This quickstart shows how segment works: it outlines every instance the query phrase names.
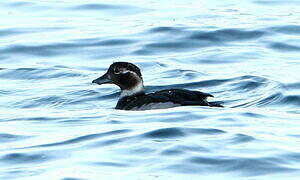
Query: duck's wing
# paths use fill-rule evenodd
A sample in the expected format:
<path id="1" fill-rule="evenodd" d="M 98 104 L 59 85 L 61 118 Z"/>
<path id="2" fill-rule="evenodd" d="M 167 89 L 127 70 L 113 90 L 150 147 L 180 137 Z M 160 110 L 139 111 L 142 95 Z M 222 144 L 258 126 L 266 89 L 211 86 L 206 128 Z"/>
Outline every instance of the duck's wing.
<path id="1" fill-rule="evenodd" d="M 210 106 L 223 107 L 218 103 L 211 103 L 207 101 L 208 96 L 209 97 L 213 97 L 214 96 L 208 93 L 204 93 L 199 91 L 194 91 L 183 89 L 168 89 L 166 90 L 158 91 L 150 94 L 153 94 L 153 96 L 157 96 L 158 95 L 166 97 L 171 101 L 175 103 L 179 104 L 182 106 L 194 105 L 205 106 Z"/>

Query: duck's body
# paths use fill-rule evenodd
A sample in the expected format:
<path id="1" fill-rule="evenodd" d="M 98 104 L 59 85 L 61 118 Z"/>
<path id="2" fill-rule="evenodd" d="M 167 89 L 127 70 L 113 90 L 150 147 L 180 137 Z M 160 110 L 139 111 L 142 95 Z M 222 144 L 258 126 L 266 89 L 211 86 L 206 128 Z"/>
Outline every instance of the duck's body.
<path id="1" fill-rule="evenodd" d="M 148 94 L 146 94 L 141 73 L 138 67 L 131 63 L 123 62 L 116 62 L 111 65 L 106 74 L 105 74 L 92 82 L 97 84 L 112 83 L 118 85 L 121 89 L 121 95 L 115 109 L 128 110 L 141 110 L 162 109 L 180 106 L 205 106 L 222 107 L 219 103 L 209 102 L 207 100 L 208 97 L 214 97 L 210 94 L 197 91 L 193 91 L 182 89 L 169 89 L 158 91 Z"/>
<path id="2" fill-rule="evenodd" d="M 117 104 L 116 109 L 131 110 L 143 110 L 158 109 L 162 109 L 180 106 L 190 106 L 194 105 L 203 106 L 214 106 L 205 100 L 209 97 L 213 97 L 212 95 L 205 93 L 204 93 L 197 91 L 193 91 L 182 89 L 166 89 L 168 90 L 163 90 L 154 92 L 149 94 L 140 94 L 129 96 L 127 96 L 120 98 Z"/>

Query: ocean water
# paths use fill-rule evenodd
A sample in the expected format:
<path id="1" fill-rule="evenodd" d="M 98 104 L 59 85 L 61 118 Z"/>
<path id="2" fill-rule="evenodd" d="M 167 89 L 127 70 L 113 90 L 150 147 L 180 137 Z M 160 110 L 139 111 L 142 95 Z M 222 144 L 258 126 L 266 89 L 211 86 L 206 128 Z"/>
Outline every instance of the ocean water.
<path id="1" fill-rule="evenodd" d="M 13 179 L 36 180 L 44 179 L 79 180 L 122 179 L 269 179 L 300 179 L 300 0 L 224 0 L 176 0 L 172 1 L 134 0 L 121 1 L 81 0 L 13 0 L 0 2 L 0 143 L 0 179 L 7 180 Z M 183 88 L 211 93 L 216 97 L 210 100 L 224 101 L 224 108 L 195 107 L 178 107 L 169 109 L 132 112 L 128 111 L 114 110 L 119 94 L 119 89 L 112 85 L 95 85 L 90 82 L 103 74 L 111 63 L 116 61 L 127 61 L 137 64 L 142 70 L 145 84 L 148 92 L 169 88 Z"/>

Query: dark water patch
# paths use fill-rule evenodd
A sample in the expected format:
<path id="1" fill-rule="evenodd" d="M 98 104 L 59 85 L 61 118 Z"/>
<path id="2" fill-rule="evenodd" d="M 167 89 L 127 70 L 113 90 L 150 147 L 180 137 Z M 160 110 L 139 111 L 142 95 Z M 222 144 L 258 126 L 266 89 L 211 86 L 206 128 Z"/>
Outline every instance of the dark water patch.
<path id="1" fill-rule="evenodd" d="M 93 163 L 94 165 L 99 166 L 103 166 L 118 167 L 129 167 L 129 165 L 128 164 L 113 162 L 97 162 Z"/>
<path id="2" fill-rule="evenodd" d="M 58 56 L 64 54 L 74 54 L 74 52 L 78 53 L 79 52 L 83 52 L 83 48 L 91 48 L 102 47 L 104 48 L 110 46 L 121 46 L 128 45 L 132 44 L 136 42 L 135 40 L 127 39 L 110 39 L 106 40 L 103 40 L 95 42 L 77 43 L 79 42 L 73 43 L 66 42 L 64 43 L 54 43 L 50 44 L 32 45 L 11 45 L 5 48 L 0 49 L 0 53 L 3 54 L 19 54 L 30 55 L 48 57 L 54 56 Z"/>
<path id="3" fill-rule="evenodd" d="M 0 96 L 3 96 L 8 95 L 14 93 L 12 91 L 2 90 L 0 90 Z"/>
<path id="4" fill-rule="evenodd" d="M 247 143 L 253 141 L 257 140 L 253 137 L 248 135 L 242 134 L 235 134 L 234 137 L 229 141 L 233 144 Z"/>
<path id="5" fill-rule="evenodd" d="M 128 150 L 128 153 L 131 154 L 137 154 L 141 155 L 143 154 L 145 155 L 150 154 L 155 152 L 157 150 L 154 148 L 143 147 L 137 146 L 139 147 L 135 147 Z"/>
<path id="6" fill-rule="evenodd" d="M 0 143 L 11 142 L 21 140 L 28 138 L 30 137 L 28 136 L 17 135 L 2 133 L 0 133 Z"/>
<path id="7" fill-rule="evenodd" d="M 187 79 L 191 79 L 196 78 L 199 74 L 199 72 L 194 71 L 190 70 L 178 69 L 173 69 L 171 70 L 165 71 L 162 73 L 162 77 L 167 78 L 175 77 L 179 77 L 183 76 L 187 78 Z"/>
<path id="8" fill-rule="evenodd" d="M 37 27 L 35 28 L 23 28 L 11 29 L 13 28 L 0 29 L 0 37 L 6 37 L 16 35 L 23 35 L 29 33 L 39 33 L 53 31 L 69 29 L 65 27 L 48 27 L 40 28 L 42 27 Z M 21 47 L 18 48 L 22 49 Z"/>
<path id="9" fill-rule="evenodd" d="M 289 35 L 293 34 L 294 35 L 300 35 L 300 26 L 298 25 L 287 25 L 283 26 L 278 26 L 272 27 L 269 29 L 275 32 L 281 33 Z"/>
<path id="10" fill-rule="evenodd" d="M 76 90 L 78 91 L 74 91 L 66 92 L 65 95 L 68 96 L 75 96 L 73 95 L 78 96 L 82 96 L 80 97 L 89 96 L 93 96 L 98 94 L 98 92 L 93 90 Z"/>
<path id="11" fill-rule="evenodd" d="M 7 170 L 4 174 L 3 172 L 3 176 L 0 176 L 1 179 L 10 180 L 15 179 L 19 179 L 20 177 L 25 178 L 23 177 L 28 177 L 37 176 L 46 171 L 42 170 L 38 170 L 34 169 L 36 170 Z"/>
<path id="12" fill-rule="evenodd" d="M 284 1 L 278 0 L 255 0 L 254 2 L 257 4 L 269 6 L 274 5 L 282 6 L 289 5 L 299 5 L 299 1 L 297 0 L 288 0 Z"/>
<path id="13" fill-rule="evenodd" d="M 129 137 L 123 137 L 121 138 L 116 138 L 107 140 L 99 141 L 101 142 L 91 143 L 87 146 L 89 147 L 96 148 L 99 148 L 113 145 L 117 145 L 117 144 L 125 142 L 129 140 L 131 138 Z"/>
<path id="14" fill-rule="evenodd" d="M 165 151 L 161 152 L 162 155 L 171 156 L 175 156 L 183 154 L 184 152 L 180 150 L 174 149 L 166 149 L 168 150 L 163 150 Z"/>
<path id="15" fill-rule="evenodd" d="M 154 28 L 150 30 L 151 33 L 168 32 L 167 34 L 165 33 L 165 37 L 160 37 L 157 42 L 153 42 L 145 44 L 139 49 L 132 52 L 135 55 L 152 55 L 165 53 L 176 52 L 184 52 L 191 51 L 196 49 L 209 47 L 214 46 L 224 46 L 226 42 L 241 41 L 252 40 L 257 39 L 267 34 L 265 33 L 267 32 L 258 30 L 248 31 L 241 29 L 224 29 L 212 31 L 204 31 L 202 30 L 198 31 L 192 30 L 187 31 L 166 27 L 157 27 L 159 28 Z"/>
<path id="16" fill-rule="evenodd" d="M 175 51 L 188 49 L 193 48 L 200 47 L 199 44 L 195 43 L 188 42 L 176 41 L 172 41 L 168 42 L 161 42 L 146 44 L 144 47 L 147 49 L 165 49 L 172 51 L 173 50 Z"/>
<path id="17" fill-rule="evenodd" d="M 243 113 L 243 117 L 244 116 L 255 118 L 264 118 L 267 117 L 261 114 L 259 114 L 252 112 L 245 112 L 247 113 Z"/>
<path id="18" fill-rule="evenodd" d="M 77 77 L 82 76 L 84 75 L 73 71 L 67 70 L 66 72 L 65 70 L 63 71 L 59 69 L 53 68 L 18 68 L 16 69 L 8 69 L 1 71 L 0 72 L 0 78 L 7 79 L 26 80 L 40 80 L 51 79 L 60 78 Z"/>
<path id="19" fill-rule="evenodd" d="M 9 47 L 3 49 L 1 50 L 0 48 L 0 53 L 5 54 L 20 54 L 42 56 L 48 57 L 51 56 L 55 56 L 59 55 L 59 54 L 58 50 L 61 49 L 65 48 L 69 46 L 70 48 L 70 45 L 68 44 L 58 44 L 56 45 L 38 45 L 34 46 L 30 45 L 12 45 Z"/>
<path id="20" fill-rule="evenodd" d="M 286 52 L 284 51 L 300 51 L 300 46 L 292 45 L 290 45 L 286 43 L 276 42 L 277 43 L 272 43 L 269 45 L 269 49 L 270 48 L 274 50 Z"/>
<path id="21" fill-rule="evenodd" d="M 218 129 L 214 129 L 196 128 L 177 128 L 173 127 L 175 128 L 164 128 L 151 131 L 143 134 L 142 136 L 148 138 L 171 138 L 184 137 L 190 134 L 190 135 L 195 134 L 211 135 L 222 134 L 226 132 Z"/>
<path id="22" fill-rule="evenodd" d="M 298 83 L 299 82 L 295 83 L 285 84 L 284 87 L 285 88 L 289 90 L 300 89 L 300 82 Z"/>
<path id="23" fill-rule="evenodd" d="M 82 178 L 77 178 L 67 177 L 60 180 L 87 180 Z"/>
<path id="24" fill-rule="evenodd" d="M 136 50 L 132 52 L 132 54 L 145 56 L 152 55 L 153 55 L 153 51 L 152 51 L 148 49 L 138 49 L 140 50 Z"/>
<path id="25" fill-rule="evenodd" d="M 21 117 L 21 118 L 19 117 L 17 118 L 13 118 L 0 120 L 1 121 L 35 121 L 40 122 L 53 121 L 60 120 L 64 118 L 58 117 Z"/>
<path id="26" fill-rule="evenodd" d="M 300 153 L 298 152 L 288 152 L 290 153 L 281 154 L 280 156 L 284 159 L 291 164 L 296 163 L 300 161 Z"/>
<path id="27" fill-rule="evenodd" d="M 268 94 L 267 95 L 261 94 L 257 94 L 256 96 L 260 97 L 258 98 L 254 98 L 254 97 L 246 99 L 244 100 L 247 102 L 240 102 L 240 104 L 233 106 L 234 108 L 239 107 L 250 107 L 252 106 L 261 107 L 269 105 L 279 105 L 280 99 L 281 99 L 283 95 L 279 92 L 280 93 Z"/>
<path id="28" fill-rule="evenodd" d="M 278 92 L 280 93 L 269 94 L 267 97 L 263 98 L 255 103 L 256 106 L 263 106 L 270 105 L 274 104 L 272 105 L 276 104 L 280 105 L 280 100 L 283 96 L 282 93 Z"/>
<path id="29" fill-rule="evenodd" d="M 77 44 L 84 47 L 88 47 L 105 46 L 120 46 L 133 44 L 139 41 L 133 39 L 129 39 L 114 37 L 116 38 L 108 39 L 99 38 L 95 38 L 77 39 L 71 41 L 76 43 L 73 44 Z M 91 68 L 90 66 L 89 68 Z"/>
<path id="30" fill-rule="evenodd" d="M 100 42 L 97 42 L 90 45 L 92 46 L 116 46 L 127 45 L 136 43 L 138 41 L 127 39 L 113 39 L 111 40 L 104 40 Z"/>
<path id="31" fill-rule="evenodd" d="M 184 137 L 186 134 L 179 128 L 164 128 L 162 129 L 154 130 L 143 134 L 142 136 L 148 138 L 169 138 Z"/>
<path id="32" fill-rule="evenodd" d="M 130 15 L 142 13 L 149 11 L 149 9 L 143 8 L 138 7 L 129 5 L 124 5 L 118 4 L 120 5 L 112 4 L 100 4 L 96 3 L 98 4 L 85 4 L 76 6 L 69 8 L 70 10 L 74 11 L 84 11 L 103 12 L 108 13 L 110 14 L 120 16 Z"/>
<path id="33" fill-rule="evenodd" d="M 22 2 L 21 1 L 17 2 L 10 3 L 8 4 L 15 7 L 24 6 L 31 5 L 34 3 L 28 2 Z"/>
<path id="34" fill-rule="evenodd" d="M 211 135 L 222 134 L 226 133 L 225 131 L 217 129 L 209 128 L 183 128 L 184 132 L 188 133 L 197 134 Z"/>
<path id="35" fill-rule="evenodd" d="M 278 104 L 283 105 L 291 105 L 295 106 L 300 107 L 300 96 L 298 95 L 286 95 L 288 96 L 284 96 L 278 103 Z"/>
<path id="36" fill-rule="evenodd" d="M 232 85 L 237 87 L 233 90 L 243 91 L 243 92 L 247 91 L 251 91 L 256 89 L 260 87 L 265 85 L 265 82 L 261 82 L 253 81 L 249 80 L 251 81 L 238 82 Z"/>
<path id="37" fill-rule="evenodd" d="M 220 42 L 242 41 L 257 39 L 261 37 L 266 34 L 264 31 L 257 31 L 259 30 L 252 31 L 248 31 L 241 29 L 220 29 L 222 30 L 218 30 L 210 32 L 201 31 L 197 32 L 193 32 L 193 33 L 189 38 L 192 40 L 198 40 L 203 41 L 203 40 L 207 41 L 211 41 L 215 43 Z"/>
<path id="38" fill-rule="evenodd" d="M 28 108 L 45 107 L 53 107 L 58 106 L 65 103 L 69 101 L 69 100 L 60 96 L 56 96 L 54 95 L 52 96 L 38 97 L 24 100 L 21 102 L 20 102 L 13 104 L 14 107 L 23 108 Z"/>
<path id="39" fill-rule="evenodd" d="M 83 5 L 79 5 L 75 7 L 71 8 L 74 10 L 114 10 L 125 9 L 130 8 L 130 6 L 120 5 L 104 4 L 85 4 Z"/>
<path id="40" fill-rule="evenodd" d="M 211 46 L 211 44 L 204 42 L 199 42 L 185 41 L 179 40 L 181 41 L 175 41 L 161 42 L 149 43 L 145 45 L 142 46 L 141 49 L 136 50 L 131 53 L 134 55 L 152 55 L 165 53 L 176 52 L 185 52 L 190 51 L 194 49 L 206 47 Z"/>
<path id="41" fill-rule="evenodd" d="M 175 145 L 177 146 L 173 146 L 166 149 L 161 152 L 162 155 L 173 156 L 178 156 L 193 153 L 207 153 L 211 151 L 210 149 L 202 146 L 196 145 L 198 146 L 184 145 Z"/>
<path id="42" fill-rule="evenodd" d="M 156 27 L 149 30 L 150 33 L 174 33 L 183 32 L 182 29 L 174 27 L 170 27 L 166 26 L 164 27 Z"/>
<path id="43" fill-rule="evenodd" d="M 30 147 L 27 148 L 45 147 L 59 146 L 63 145 L 67 145 L 79 143 L 84 142 L 95 139 L 103 137 L 106 137 L 114 135 L 122 134 L 130 132 L 130 130 L 126 129 L 122 129 L 124 130 L 118 130 L 102 133 L 91 134 L 78 137 L 68 140 L 56 143 L 52 143 L 39 145 Z"/>
<path id="44" fill-rule="evenodd" d="M 0 163 L 2 162 L 4 163 L 15 164 L 26 163 L 24 164 L 31 163 L 39 163 L 47 161 L 48 161 L 53 158 L 49 156 L 42 153 L 31 154 L 29 153 L 12 153 L 5 155 L 0 158 Z"/>
<path id="45" fill-rule="evenodd" d="M 298 169 L 283 167 L 285 166 L 279 165 L 284 163 L 284 161 L 278 158 L 250 158 L 218 157 L 214 158 L 204 157 L 195 156 L 184 161 L 187 166 L 185 169 L 179 169 L 178 165 L 171 166 L 167 169 L 172 169 L 172 170 L 184 173 L 205 173 L 212 172 L 210 173 L 217 172 L 228 172 L 235 173 L 239 175 L 249 177 L 265 175 L 272 174 L 281 173 L 285 173 L 298 171 Z"/>
<path id="46" fill-rule="evenodd" d="M 19 34 L 24 33 L 18 30 L 7 29 L 7 30 L 2 29 L 1 31 L 0 29 L 0 37 L 5 37 L 17 34 Z"/>

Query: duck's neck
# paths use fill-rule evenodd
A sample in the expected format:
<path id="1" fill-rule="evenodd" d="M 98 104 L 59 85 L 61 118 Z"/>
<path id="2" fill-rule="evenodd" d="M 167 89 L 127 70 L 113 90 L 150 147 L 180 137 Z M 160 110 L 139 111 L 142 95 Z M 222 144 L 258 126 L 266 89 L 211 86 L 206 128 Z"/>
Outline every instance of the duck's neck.
<path id="1" fill-rule="evenodd" d="M 120 99 L 126 97 L 133 96 L 141 94 L 145 94 L 145 89 L 142 81 L 138 83 L 134 86 L 135 87 L 129 89 L 125 89 L 121 90 L 121 92 Z"/>

